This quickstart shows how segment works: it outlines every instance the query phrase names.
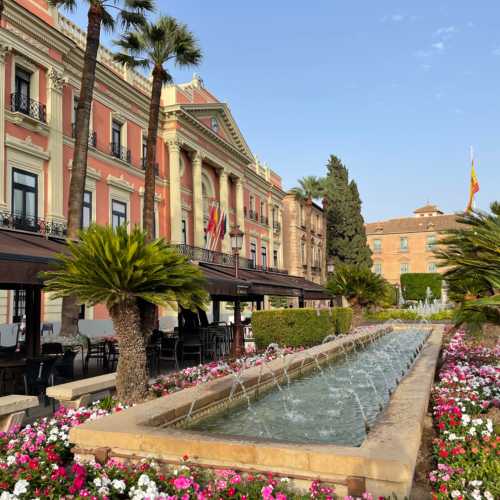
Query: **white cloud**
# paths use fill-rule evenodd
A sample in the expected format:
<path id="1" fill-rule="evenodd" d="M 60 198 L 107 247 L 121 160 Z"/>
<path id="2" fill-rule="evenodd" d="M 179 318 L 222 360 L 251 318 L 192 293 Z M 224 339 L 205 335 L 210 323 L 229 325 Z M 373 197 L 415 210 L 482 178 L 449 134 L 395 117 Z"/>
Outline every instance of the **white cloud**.
<path id="1" fill-rule="evenodd" d="M 445 47 L 444 43 L 440 41 L 432 44 L 432 49 L 433 47 L 436 51 L 441 52 L 443 51 Z"/>
<path id="2" fill-rule="evenodd" d="M 386 22 L 399 23 L 405 20 L 408 17 L 404 14 L 400 13 L 393 13 L 395 14 L 387 15 L 383 16 L 381 19 L 382 22 Z"/>
<path id="3" fill-rule="evenodd" d="M 492 50 L 492 55 L 496 56 L 500 56 L 500 47 L 497 47 Z"/>
<path id="4" fill-rule="evenodd" d="M 457 28 L 454 26 L 445 26 L 447 27 L 442 27 L 437 29 L 434 33 L 433 36 L 436 38 L 443 40 L 447 40 L 449 39 L 457 32 Z"/>

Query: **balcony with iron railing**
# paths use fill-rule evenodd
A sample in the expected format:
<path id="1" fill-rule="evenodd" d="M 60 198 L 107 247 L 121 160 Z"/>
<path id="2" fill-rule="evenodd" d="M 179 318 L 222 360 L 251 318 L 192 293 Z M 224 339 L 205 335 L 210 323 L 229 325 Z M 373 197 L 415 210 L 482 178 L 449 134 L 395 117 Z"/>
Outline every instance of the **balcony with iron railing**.
<path id="1" fill-rule="evenodd" d="M 246 218 L 255 222 L 259 222 L 259 217 L 257 211 L 256 211 L 252 209 L 247 209 L 245 206 L 244 211 L 244 213 Z"/>
<path id="2" fill-rule="evenodd" d="M 154 164 L 154 168 L 155 176 L 159 176 L 159 163 L 155 162 Z M 141 166 L 144 171 L 146 170 L 147 161 L 146 158 L 141 158 Z"/>
<path id="3" fill-rule="evenodd" d="M 269 225 L 269 221 L 267 216 L 261 214 L 259 220 L 262 225 Z"/>
<path id="4" fill-rule="evenodd" d="M 0 228 L 41 234 L 47 237 L 51 237 L 64 239 L 67 235 L 67 229 L 66 224 L 47 220 L 40 218 L 17 213 L 13 213 L 8 211 L 2 210 L 0 213 Z"/>
<path id="5" fill-rule="evenodd" d="M 112 156 L 125 162 L 130 163 L 131 163 L 131 151 L 117 143 L 112 142 L 110 145 L 110 152 Z"/>
<path id="6" fill-rule="evenodd" d="M 275 221 L 273 223 L 273 228 L 275 233 L 280 233 L 281 231 L 281 224 L 279 222 Z"/>
<path id="7" fill-rule="evenodd" d="M 179 245 L 174 245 L 181 254 L 186 256 L 191 260 L 201 262 L 214 264 L 234 268 L 235 264 L 235 255 L 210 250 L 185 244 L 177 244 Z M 273 267 L 256 265 L 253 259 L 249 259 L 241 256 L 239 256 L 238 264 L 240 269 L 255 270 L 265 272 L 270 272 L 282 274 L 288 274 L 287 270 L 281 270 Z"/>
<path id="8" fill-rule="evenodd" d="M 97 135 L 95 131 L 89 131 L 88 145 L 91 147 L 96 148 L 97 146 Z M 72 138 L 76 139 L 76 123 L 72 123 Z"/>
<path id="9" fill-rule="evenodd" d="M 21 93 L 12 93 L 11 96 L 11 111 L 21 113 L 32 118 L 41 122 L 46 123 L 46 105 L 36 101 Z"/>

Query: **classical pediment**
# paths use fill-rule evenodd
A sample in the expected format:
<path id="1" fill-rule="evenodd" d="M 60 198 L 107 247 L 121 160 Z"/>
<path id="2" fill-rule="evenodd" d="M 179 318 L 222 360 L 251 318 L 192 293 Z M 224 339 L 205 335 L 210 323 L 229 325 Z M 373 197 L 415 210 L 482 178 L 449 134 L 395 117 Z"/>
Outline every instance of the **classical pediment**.
<path id="1" fill-rule="evenodd" d="M 182 104 L 181 108 L 205 127 L 210 130 L 239 151 L 250 158 L 253 158 L 252 153 L 245 140 L 232 115 L 226 103 L 209 103 L 207 104 Z"/>

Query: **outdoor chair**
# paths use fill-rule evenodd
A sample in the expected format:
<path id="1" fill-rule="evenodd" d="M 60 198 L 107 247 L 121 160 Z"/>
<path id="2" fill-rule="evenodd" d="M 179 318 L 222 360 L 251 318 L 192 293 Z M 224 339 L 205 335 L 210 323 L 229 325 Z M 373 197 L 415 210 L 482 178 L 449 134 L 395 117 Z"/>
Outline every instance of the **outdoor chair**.
<path id="1" fill-rule="evenodd" d="M 175 368 L 179 370 L 178 356 L 177 356 L 179 340 L 178 337 L 166 337 L 161 339 L 161 346 L 158 358 L 158 372 L 161 361 L 174 362 Z"/>
<path id="2" fill-rule="evenodd" d="M 41 329 L 41 335 L 42 337 L 47 334 L 48 335 L 54 335 L 54 328 L 53 323 L 43 323 Z"/>
<path id="3" fill-rule="evenodd" d="M 63 381 L 74 380 L 74 361 L 78 351 L 70 349 L 67 349 L 64 353 L 62 357 L 57 360 L 54 366 L 55 370 L 55 375 L 57 379 L 62 379 Z"/>
<path id="4" fill-rule="evenodd" d="M 184 363 L 185 358 L 194 358 L 199 360 L 199 364 L 203 363 L 202 362 L 202 341 L 199 334 L 186 334 L 183 340 L 181 362 Z"/>
<path id="5" fill-rule="evenodd" d="M 107 342 L 107 359 L 105 362 L 105 367 L 108 371 L 113 372 L 116 368 L 118 363 L 119 353 L 119 347 L 117 342 Z"/>
<path id="6" fill-rule="evenodd" d="M 84 362 L 83 371 L 85 377 L 88 373 L 88 369 L 90 360 L 95 359 L 98 366 L 104 367 L 107 363 L 106 342 L 91 343 L 89 337 L 84 336 L 85 345 L 86 349 L 86 354 Z"/>
<path id="7" fill-rule="evenodd" d="M 24 375 L 23 375 L 25 391 L 25 395 L 34 395 L 38 396 L 43 395 L 45 398 L 45 391 L 48 386 L 54 385 L 54 378 L 53 369 L 56 359 L 54 358 L 33 358 L 27 360 Z"/>

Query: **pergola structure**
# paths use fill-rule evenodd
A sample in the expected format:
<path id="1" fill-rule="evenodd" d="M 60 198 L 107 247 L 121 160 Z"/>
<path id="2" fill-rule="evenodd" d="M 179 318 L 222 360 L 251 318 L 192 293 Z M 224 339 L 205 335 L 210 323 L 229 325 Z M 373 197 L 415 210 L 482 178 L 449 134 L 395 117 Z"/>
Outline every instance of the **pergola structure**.
<path id="1" fill-rule="evenodd" d="M 55 255 L 64 251 L 66 247 L 63 240 L 46 235 L 24 231 L 0 229 L 0 289 L 25 290 L 26 340 L 26 357 L 37 357 L 40 352 L 41 297 L 42 283 L 40 273 L 49 269 L 50 263 L 54 261 Z"/>

